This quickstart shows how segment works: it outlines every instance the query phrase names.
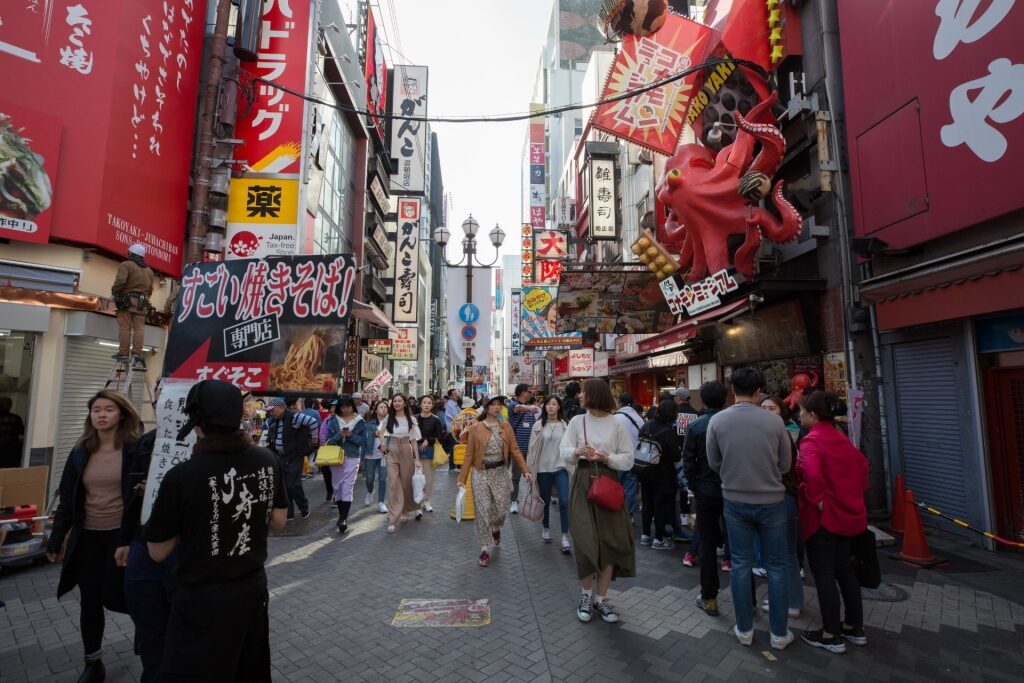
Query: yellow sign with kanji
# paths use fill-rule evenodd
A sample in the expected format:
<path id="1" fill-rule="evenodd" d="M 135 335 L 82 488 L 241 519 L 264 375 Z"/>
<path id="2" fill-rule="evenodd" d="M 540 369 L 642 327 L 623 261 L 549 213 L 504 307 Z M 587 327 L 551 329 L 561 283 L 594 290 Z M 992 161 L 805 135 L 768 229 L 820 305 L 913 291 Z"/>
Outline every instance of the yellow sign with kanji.
<path id="1" fill-rule="evenodd" d="M 230 185 L 228 207 L 228 222 L 235 224 L 263 224 L 296 225 L 298 216 L 299 180 L 291 179 L 242 178 L 231 180 Z"/>

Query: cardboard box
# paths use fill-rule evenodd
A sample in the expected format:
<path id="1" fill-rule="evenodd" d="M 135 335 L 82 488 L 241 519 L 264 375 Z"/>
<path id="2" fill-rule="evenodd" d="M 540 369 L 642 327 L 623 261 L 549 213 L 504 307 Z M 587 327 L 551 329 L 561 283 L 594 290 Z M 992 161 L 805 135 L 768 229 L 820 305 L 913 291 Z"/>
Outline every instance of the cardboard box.
<path id="1" fill-rule="evenodd" d="M 0 469 L 0 507 L 9 506 L 35 504 L 40 514 L 45 514 L 46 508 L 46 487 L 49 470 L 48 466 L 36 466 L 36 467 Z"/>

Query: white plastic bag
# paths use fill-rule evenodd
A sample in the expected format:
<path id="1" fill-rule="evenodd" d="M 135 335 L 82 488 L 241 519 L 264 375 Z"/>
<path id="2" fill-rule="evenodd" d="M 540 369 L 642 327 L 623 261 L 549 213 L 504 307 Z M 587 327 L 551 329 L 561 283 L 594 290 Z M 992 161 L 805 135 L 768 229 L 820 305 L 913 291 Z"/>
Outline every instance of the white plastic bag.
<path id="1" fill-rule="evenodd" d="M 461 522 L 465 511 L 465 501 L 466 491 L 465 487 L 460 487 L 455 503 L 455 518 L 457 522 Z"/>
<path id="2" fill-rule="evenodd" d="M 426 479 L 421 468 L 417 468 L 415 473 L 412 478 L 413 499 L 416 504 L 420 504 L 424 499 L 424 492 L 426 483 Z"/>

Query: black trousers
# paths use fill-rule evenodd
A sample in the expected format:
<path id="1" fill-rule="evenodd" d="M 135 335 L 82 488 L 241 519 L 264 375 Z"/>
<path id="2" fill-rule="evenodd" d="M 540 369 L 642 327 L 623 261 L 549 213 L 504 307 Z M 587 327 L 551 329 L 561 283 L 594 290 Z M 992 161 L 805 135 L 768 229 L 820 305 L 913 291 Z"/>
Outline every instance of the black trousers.
<path id="1" fill-rule="evenodd" d="M 331 471 L 330 467 L 321 467 L 320 470 L 325 484 L 327 499 L 330 500 L 333 498 L 334 490 Z"/>
<path id="2" fill-rule="evenodd" d="M 173 595 L 159 682 L 180 681 L 218 683 L 233 681 L 240 683 L 271 683 L 268 608 L 269 597 L 265 572 L 261 569 L 252 576 L 226 583 L 194 586 L 181 585 Z"/>
<path id="3" fill-rule="evenodd" d="M 640 486 L 642 505 L 642 533 L 646 535 L 653 535 L 656 540 L 664 540 L 666 526 L 673 523 L 675 507 L 675 487 L 668 482 L 664 481 L 664 472 L 655 467 L 649 467 L 647 471 L 640 473 L 637 478 Z"/>
<path id="4" fill-rule="evenodd" d="M 815 582 L 822 618 L 824 630 L 837 637 L 840 633 L 843 620 L 840 616 L 840 594 L 845 607 L 845 622 L 855 628 L 863 628 L 863 608 L 861 596 L 861 588 L 854 573 L 850 558 L 854 537 L 836 535 L 822 527 L 805 541 L 806 553 Z"/>
<path id="5" fill-rule="evenodd" d="M 717 551 L 718 546 L 724 543 L 724 537 L 722 521 L 724 505 L 722 497 L 706 496 L 695 494 L 695 505 L 697 517 L 697 528 L 700 539 L 700 548 L 699 552 L 700 568 L 701 597 L 706 600 L 716 598 L 720 589 L 720 580 L 718 572 Z"/>
<path id="6" fill-rule="evenodd" d="M 101 649 L 105 626 L 105 607 L 126 613 L 123 589 L 124 570 L 115 566 L 114 555 L 117 545 L 118 529 L 98 531 L 83 529 L 77 541 L 74 560 L 76 567 L 80 597 L 80 625 L 85 655 L 97 654 Z"/>
<path id="7" fill-rule="evenodd" d="M 287 514 L 288 518 L 294 517 L 296 504 L 301 514 L 305 514 L 309 509 L 309 504 L 304 491 L 302 481 L 303 457 L 290 457 L 278 455 L 281 465 L 283 478 L 288 500 Z"/>

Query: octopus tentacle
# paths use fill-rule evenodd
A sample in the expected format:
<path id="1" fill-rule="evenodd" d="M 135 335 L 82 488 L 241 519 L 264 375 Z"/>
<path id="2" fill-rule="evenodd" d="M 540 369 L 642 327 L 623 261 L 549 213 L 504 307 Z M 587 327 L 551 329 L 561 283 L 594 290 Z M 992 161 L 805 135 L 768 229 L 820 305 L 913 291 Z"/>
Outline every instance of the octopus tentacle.
<path id="1" fill-rule="evenodd" d="M 784 181 L 779 179 L 775 184 L 772 194 L 772 199 L 782 218 L 781 222 L 773 220 L 766 226 L 768 239 L 776 243 L 784 243 L 797 239 L 801 231 L 802 218 L 797 210 L 784 196 L 782 192 Z"/>

